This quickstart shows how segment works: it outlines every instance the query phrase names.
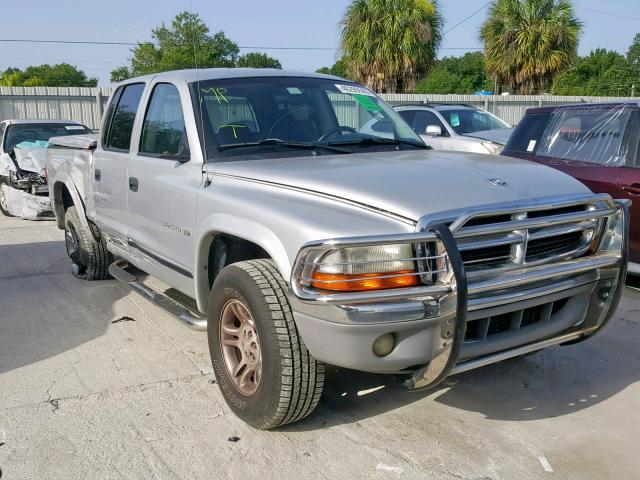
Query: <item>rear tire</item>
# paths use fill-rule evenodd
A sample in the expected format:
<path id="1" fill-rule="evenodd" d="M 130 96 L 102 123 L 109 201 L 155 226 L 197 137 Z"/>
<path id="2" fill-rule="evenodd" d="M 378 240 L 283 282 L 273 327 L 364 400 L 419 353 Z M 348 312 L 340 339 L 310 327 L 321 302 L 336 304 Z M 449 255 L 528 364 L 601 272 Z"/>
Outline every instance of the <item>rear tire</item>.
<path id="1" fill-rule="evenodd" d="M 68 255 L 72 263 L 72 274 L 78 278 L 89 280 L 101 280 L 110 278 L 108 268 L 113 259 L 106 246 L 106 242 L 102 238 L 99 231 L 96 226 L 90 223 L 89 226 L 94 231 L 88 231 L 82 224 L 78 213 L 76 207 L 73 206 L 68 208 L 65 214 L 65 244 Z M 97 242 L 95 238 L 100 239 Z"/>
<path id="2" fill-rule="evenodd" d="M 0 211 L 4 216 L 9 217 L 15 217 L 10 213 L 9 213 L 4 190 L 7 188 L 10 188 L 7 179 L 4 177 L 0 177 Z"/>
<path id="3" fill-rule="evenodd" d="M 272 260 L 252 260 L 229 265 L 222 270 L 213 284 L 208 309 L 208 341 L 214 372 L 225 400 L 232 411 L 245 422 L 258 429 L 270 429 L 297 421 L 309 415 L 316 407 L 320 399 L 324 382 L 324 366 L 310 355 L 299 334 L 286 295 L 286 285 Z"/>

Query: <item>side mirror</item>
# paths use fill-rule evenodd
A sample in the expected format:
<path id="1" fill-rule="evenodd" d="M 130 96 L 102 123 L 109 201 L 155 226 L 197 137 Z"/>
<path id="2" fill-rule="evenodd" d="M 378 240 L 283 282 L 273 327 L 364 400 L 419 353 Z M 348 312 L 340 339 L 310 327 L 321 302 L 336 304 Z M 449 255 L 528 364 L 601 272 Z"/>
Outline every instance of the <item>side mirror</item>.
<path id="1" fill-rule="evenodd" d="M 440 126 L 436 125 L 430 125 L 426 127 L 426 131 L 425 132 L 427 136 L 437 137 L 442 135 L 442 130 Z"/>

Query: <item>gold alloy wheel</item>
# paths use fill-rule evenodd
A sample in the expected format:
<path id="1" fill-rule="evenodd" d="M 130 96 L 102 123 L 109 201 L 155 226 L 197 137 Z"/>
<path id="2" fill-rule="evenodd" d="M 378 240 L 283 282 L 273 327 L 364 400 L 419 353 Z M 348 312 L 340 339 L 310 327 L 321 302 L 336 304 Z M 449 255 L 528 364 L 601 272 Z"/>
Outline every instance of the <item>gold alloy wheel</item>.
<path id="1" fill-rule="evenodd" d="M 234 385 L 242 395 L 251 396 L 256 392 L 260 383 L 262 371 L 262 362 L 260 344 L 254 320 L 247 307 L 240 300 L 233 299 L 224 304 L 219 325 L 220 331 L 219 338 L 225 364 L 228 373 Z"/>

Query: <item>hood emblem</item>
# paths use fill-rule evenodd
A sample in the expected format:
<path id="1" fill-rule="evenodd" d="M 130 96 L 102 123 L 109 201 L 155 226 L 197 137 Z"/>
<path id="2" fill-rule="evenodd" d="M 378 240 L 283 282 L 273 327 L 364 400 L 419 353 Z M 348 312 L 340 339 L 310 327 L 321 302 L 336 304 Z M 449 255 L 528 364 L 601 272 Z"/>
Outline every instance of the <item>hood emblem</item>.
<path id="1" fill-rule="evenodd" d="M 495 178 L 491 178 L 487 180 L 490 184 L 494 186 L 507 187 L 508 185 L 508 183 L 504 180 L 500 178 L 496 177 Z"/>

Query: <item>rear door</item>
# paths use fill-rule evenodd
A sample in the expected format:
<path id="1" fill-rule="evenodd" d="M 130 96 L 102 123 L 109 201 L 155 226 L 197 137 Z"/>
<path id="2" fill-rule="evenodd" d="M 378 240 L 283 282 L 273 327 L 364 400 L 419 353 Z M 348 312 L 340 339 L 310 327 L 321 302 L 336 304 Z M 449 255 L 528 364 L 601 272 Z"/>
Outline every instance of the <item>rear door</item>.
<path id="1" fill-rule="evenodd" d="M 640 273 L 640 111 L 636 111 L 631 124 L 629 139 L 629 153 L 626 164 L 622 167 L 618 185 L 617 198 L 624 198 L 632 201 L 631 212 L 630 260 L 638 265 L 636 273 Z"/>
<path id="2" fill-rule="evenodd" d="M 95 210 L 95 220 L 101 230 L 106 236 L 111 246 L 121 255 L 126 257 L 128 252 L 126 239 L 128 234 L 127 167 L 131 146 L 132 134 L 142 95 L 145 87 L 145 83 L 134 83 L 120 87 L 113 95 L 104 123 L 100 144 L 95 151 L 93 159 L 93 177 Z"/>
<path id="3" fill-rule="evenodd" d="M 192 157 L 191 151 L 198 153 L 197 138 L 188 138 L 187 131 L 195 132 L 195 128 L 188 85 L 159 82 L 151 85 L 139 130 L 139 141 L 134 142 L 128 168 L 128 194 L 130 230 L 128 242 L 131 249 L 132 261 L 140 268 L 187 293 L 191 293 L 193 284 L 196 194 L 202 183 L 202 163 L 199 154 Z M 187 128 L 188 121 L 192 124 L 192 129 Z"/>

